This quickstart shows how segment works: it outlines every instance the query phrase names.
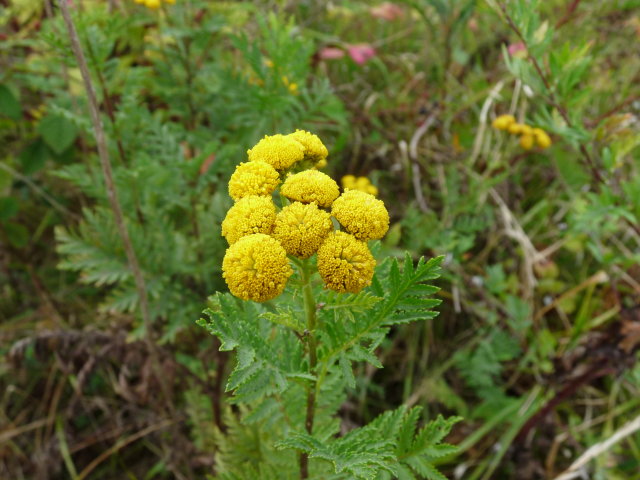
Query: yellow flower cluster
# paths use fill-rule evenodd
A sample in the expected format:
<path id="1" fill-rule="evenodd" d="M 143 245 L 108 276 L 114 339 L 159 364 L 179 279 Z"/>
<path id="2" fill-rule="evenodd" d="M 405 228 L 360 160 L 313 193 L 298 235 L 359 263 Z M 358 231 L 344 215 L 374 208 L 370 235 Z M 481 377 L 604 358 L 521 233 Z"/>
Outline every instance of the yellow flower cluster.
<path id="1" fill-rule="evenodd" d="M 175 0 L 134 0 L 135 2 L 136 3 L 141 4 L 145 6 L 150 9 L 155 10 L 160 8 L 162 3 L 169 4 L 175 4 Z"/>
<path id="2" fill-rule="evenodd" d="M 327 288 L 340 292 L 356 293 L 371 283 L 376 263 L 366 243 L 369 240 L 382 238 L 389 228 L 389 215 L 382 201 L 376 199 L 372 193 L 346 188 L 342 196 L 336 182 L 327 175 L 315 169 L 325 165 L 328 152 L 319 137 L 306 131 L 298 130 L 291 134 L 266 136 L 248 151 L 249 162 L 239 164 L 229 180 L 229 194 L 236 202 L 229 210 L 222 224 L 222 234 L 230 244 L 223 261 L 223 276 L 232 294 L 242 299 L 262 302 L 276 297 L 283 291 L 292 272 L 287 255 L 307 259 L 317 253 L 317 269 Z M 280 197 L 284 203 L 279 211 L 273 201 L 273 194 L 282 180 Z M 335 231 L 332 215 L 341 226 L 342 231 Z M 303 171 L 289 173 L 292 168 Z"/>
<path id="3" fill-rule="evenodd" d="M 520 135 L 519 143 L 523 149 L 530 150 L 536 145 L 542 149 L 545 149 L 551 146 L 552 142 L 550 137 L 543 129 L 537 128 L 533 128 L 528 125 L 518 123 L 513 115 L 504 114 L 497 117 L 493 122 L 492 126 L 496 129 L 506 131 L 513 135 Z"/>
<path id="4" fill-rule="evenodd" d="M 362 176 L 360 177 L 356 177 L 353 175 L 346 175 L 342 177 L 341 182 L 343 189 L 359 190 L 372 195 L 377 196 L 379 190 L 375 186 L 371 184 L 370 180 L 366 177 Z"/>

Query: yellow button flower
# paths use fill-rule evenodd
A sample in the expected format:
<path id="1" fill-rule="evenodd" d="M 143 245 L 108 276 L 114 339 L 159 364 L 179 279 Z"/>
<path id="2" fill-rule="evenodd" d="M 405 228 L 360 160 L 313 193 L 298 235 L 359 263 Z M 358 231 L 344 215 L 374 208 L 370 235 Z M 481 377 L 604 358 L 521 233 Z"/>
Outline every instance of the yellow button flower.
<path id="1" fill-rule="evenodd" d="M 346 230 L 360 240 L 380 239 L 385 235 L 389 227 L 389 214 L 383 202 L 377 199 L 371 194 L 355 190 L 348 190 L 332 203 L 332 214 Z"/>
<path id="2" fill-rule="evenodd" d="M 241 299 L 262 302 L 275 298 L 282 293 L 290 276 L 293 272 L 284 249 L 276 239 L 264 234 L 252 234 L 241 239 L 227 249 L 222 263 L 223 276 L 232 294 Z"/>
<path id="3" fill-rule="evenodd" d="M 317 253 L 317 263 L 318 271 L 327 288 L 339 292 L 357 293 L 365 287 L 371 284 L 376 262 L 365 243 L 344 232 L 338 231 L 329 235 L 320 247 Z"/>
<path id="4" fill-rule="evenodd" d="M 326 147 L 318 136 L 307 131 L 297 129 L 294 133 L 288 135 L 288 137 L 292 138 L 302 144 L 305 148 L 305 158 L 313 161 L 318 162 L 324 159 L 328 156 L 328 151 Z"/>
<path id="5" fill-rule="evenodd" d="M 540 148 L 545 149 L 551 146 L 552 142 L 550 136 L 543 130 L 539 128 L 533 128 L 532 132 L 534 137 L 537 144 Z"/>
<path id="6" fill-rule="evenodd" d="M 314 204 L 305 204 L 298 202 L 294 202 L 281 210 L 276 217 L 273 237 L 280 242 L 288 254 L 305 259 L 313 255 L 327 236 L 334 229 L 329 213 L 320 209 Z"/>
<path id="7" fill-rule="evenodd" d="M 275 190 L 279 183 L 279 174 L 272 166 L 264 162 L 259 161 L 242 163 L 237 166 L 229 181 L 228 187 L 230 196 L 235 200 L 251 195 L 269 195 Z"/>
<path id="8" fill-rule="evenodd" d="M 355 185 L 356 181 L 356 177 L 353 175 L 348 174 L 342 177 L 341 182 L 343 189 L 348 189 L 346 188 L 352 189 Z"/>
<path id="9" fill-rule="evenodd" d="M 325 168 L 326 167 L 328 163 L 326 158 L 320 160 L 315 164 L 314 168 L 319 169 Z"/>
<path id="10" fill-rule="evenodd" d="M 508 133 L 516 135 L 519 134 L 525 133 L 523 128 L 527 127 L 526 125 L 517 123 L 511 123 L 507 128 Z"/>
<path id="11" fill-rule="evenodd" d="M 352 175 L 345 175 L 341 180 L 342 185 L 343 189 L 350 189 L 357 190 L 368 193 L 377 197 L 378 191 L 378 188 L 371 184 L 370 180 L 366 177 L 362 176 L 357 178 Z"/>
<path id="12" fill-rule="evenodd" d="M 534 144 L 534 136 L 531 134 L 523 134 L 520 138 L 519 142 L 521 146 L 524 150 L 530 150 L 533 148 Z"/>
<path id="13" fill-rule="evenodd" d="M 242 198 L 230 208 L 222 224 L 222 234 L 231 246 L 242 237 L 256 233 L 271 234 L 275 223 L 276 213 L 275 207 L 270 197 L 253 195 Z"/>
<path id="14" fill-rule="evenodd" d="M 292 200 L 304 203 L 310 203 L 314 202 L 323 207 L 329 207 L 332 203 L 339 195 L 339 188 L 336 182 L 332 178 L 325 174 L 316 170 L 306 170 L 299 173 L 289 176 L 281 187 L 281 193 L 286 197 Z"/>
<path id="15" fill-rule="evenodd" d="M 516 123 L 516 118 L 512 115 L 506 114 L 498 116 L 493 122 L 492 126 L 499 130 L 507 130 L 511 125 Z"/>
<path id="16" fill-rule="evenodd" d="M 250 161 L 262 161 L 268 163 L 277 170 L 285 170 L 304 158 L 305 147 L 299 142 L 289 136 L 277 134 L 272 136 L 266 136 L 257 143 L 252 149 L 248 150 L 248 157 Z"/>

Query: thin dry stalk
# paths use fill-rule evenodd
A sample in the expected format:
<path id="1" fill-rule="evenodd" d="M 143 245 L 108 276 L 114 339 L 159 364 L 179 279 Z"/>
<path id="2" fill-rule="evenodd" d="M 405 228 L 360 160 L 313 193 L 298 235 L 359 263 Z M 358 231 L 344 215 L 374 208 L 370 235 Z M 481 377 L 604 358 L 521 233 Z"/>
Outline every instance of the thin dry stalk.
<path id="1" fill-rule="evenodd" d="M 100 162 L 104 176 L 108 200 L 114 216 L 117 229 L 123 243 L 129 266 L 133 273 L 147 336 L 152 344 L 152 338 L 151 319 L 145 282 L 143 275 L 124 220 L 124 216 L 121 208 L 116 187 L 113 178 L 111 163 L 107 147 L 105 134 L 100 116 L 97 99 L 81 44 L 66 1 L 58 0 L 71 43 L 72 48 L 82 76 L 85 89 L 87 94 L 90 112 L 94 130 Z"/>
<path id="2" fill-rule="evenodd" d="M 582 476 L 581 469 L 590 461 L 608 450 L 618 442 L 640 430 L 640 415 L 634 419 L 627 423 L 615 432 L 611 437 L 604 441 L 596 444 L 591 447 L 586 451 L 564 472 L 553 480 L 570 480 L 577 477 Z"/>
<path id="3" fill-rule="evenodd" d="M 86 60 L 75 25 L 71 17 L 68 5 L 66 0 L 57 0 L 70 38 L 72 48 L 82 76 L 87 96 L 98 152 L 106 187 L 108 200 L 113 213 L 117 229 L 122 241 L 130 268 L 133 274 L 138 295 L 145 329 L 145 338 L 151 359 L 153 371 L 161 387 L 166 405 L 168 410 L 173 413 L 174 409 L 170 400 L 171 395 L 160 367 L 159 355 L 153 337 L 152 323 L 145 281 L 126 226 L 115 183 L 113 179 L 112 168 L 95 91 Z"/>

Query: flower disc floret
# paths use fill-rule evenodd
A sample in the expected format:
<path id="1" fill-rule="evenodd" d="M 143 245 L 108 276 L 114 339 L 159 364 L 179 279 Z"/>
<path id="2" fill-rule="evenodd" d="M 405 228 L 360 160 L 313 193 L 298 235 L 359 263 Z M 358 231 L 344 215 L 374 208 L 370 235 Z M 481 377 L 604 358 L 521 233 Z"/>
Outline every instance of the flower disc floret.
<path id="1" fill-rule="evenodd" d="M 265 234 L 253 234 L 242 238 L 227 249 L 222 263 L 223 276 L 232 294 L 240 299 L 261 302 L 275 298 L 282 293 L 292 272 L 285 250 L 277 240 Z"/>
<path id="2" fill-rule="evenodd" d="M 333 225 L 330 214 L 320 209 L 314 204 L 304 204 L 297 201 L 283 208 L 277 215 L 272 236 L 280 242 L 288 254 L 305 259 L 315 254 L 323 241 L 333 229 Z"/>
<path id="3" fill-rule="evenodd" d="M 266 136 L 257 143 L 252 149 L 248 150 L 248 157 L 250 161 L 261 161 L 269 164 L 277 170 L 285 170 L 304 158 L 305 148 L 300 142 L 289 136 L 277 134 L 272 136 Z"/>
<path id="4" fill-rule="evenodd" d="M 305 148 L 305 153 L 304 151 L 305 158 L 313 161 L 318 162 L 324 159 L 328 156 L 328 150 L 321 140 L 318 136 L 307 131 L 297 129 L 294 133 L 287 135 L 302 144 Z"/>
<path id="5" fill-rule="evenodd" d="M 233 244 L 243 237 L 249 235 L 259 233 L 270 235 L 275 224 L 276 212 L 275 206 L 270 197 L 253 195 L 242 198 L 230 208 L 222 224 L 222 234 L 231 246 Z"/>
<path id="6" fill-rule="evenodd" d="M 337 199 L 333 202 L 332 209 L 332 214 L 346 230 L 360 240 L 369 240 L 382 238 L 388 230 L 389 226 L 389 214 L 383 202 L 377 199 L 371 194 L 355 190 L 347 190 Z"/>
<path id="7" fill-rule="evenodd" d="M 373 276 L 376 263 L 365 242 L 359 241 L 353 236 L 344 232 L 338 231 L 329 235 L 319 248 L 317 254 L 317 269 L 327 288 L 339 292 L 357 293 L 370 284 Z"/>
<path id="8" fill-rule="evenodd" d="M 325 174 L 316 170 L 306 170 L 289 176 L 281 187 L 281 193 L 286 197 L 294 201 L 305 203 L 316 203 L 322 207 L 329 207 L 339 195 L 339 188 L 336 182 L 332 178 Z"/>
<path id="9" fill-rule="evenodd" d="M 279 174 L 271 165 L 261 161 L 256 161 L 242 163 L 237 166 L 229 181 L 228 188 L 230 196 L 236 201 L 244 197 L 252 195 L 269 195 L 275 190 L 279 183 Z"/>

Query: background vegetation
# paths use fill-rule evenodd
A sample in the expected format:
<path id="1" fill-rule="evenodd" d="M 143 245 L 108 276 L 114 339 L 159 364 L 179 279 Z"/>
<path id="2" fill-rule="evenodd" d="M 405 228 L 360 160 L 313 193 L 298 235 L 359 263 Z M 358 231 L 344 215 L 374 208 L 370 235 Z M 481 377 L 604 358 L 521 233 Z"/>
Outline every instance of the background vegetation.
<path id="1" fill-rule="evenodd" d="M 152 329 L 146 328 L 134 279 L 108 202 L 82 82 L 57 3 L 19 0 L 0 6 L 0 478 L 22 479 L 205 478 L 230 454 L 227 438 L 247 433 L 233 428 L 235 412 L 224 392 L 230 361 L 213 338 L 195 324 L 210 294 L 226 290 L 219 269 L 226 245 L 219 226 L 231 202 L 225 189 L 229 174 L 262 135 L 304 128 L 322 136 L 330 150 L 328 173 L 369 176 L 392 214 L 392 227 L 376 255 L 380 259 L 409 250 L 414 257 L 444 255 L 440 315 L 432 321 L 398 326 L 378 350 L 386 368 L 361 367 L 340 414 L 345 432 L 398 405 L 423 406 L 426 417 L 461 415 L 446 441 L 461 448 L 437 465 L 450 479 L 555 478 L 589 447 L 606 439 L 639 414 L 640 368 L 636 361 L 640 338 L 640 5 L 637 0 L 511 0 L 406 0 L 398 3 L 281 1 L 249 2 L 176 1 L 154 7 L 127 1 L 74 0 L 70 5 L 96 88 L 125 220 L 145 279 Z M 640 434 L 635 432 L 582 468 L 587 478 L 640 479 Z M 491 127 L 492 119 L 505 112 L 550 133 L 551 148 L 524 150 L 515 137 Z M 250 454 L 260 438 L 240 437 Z"/>

